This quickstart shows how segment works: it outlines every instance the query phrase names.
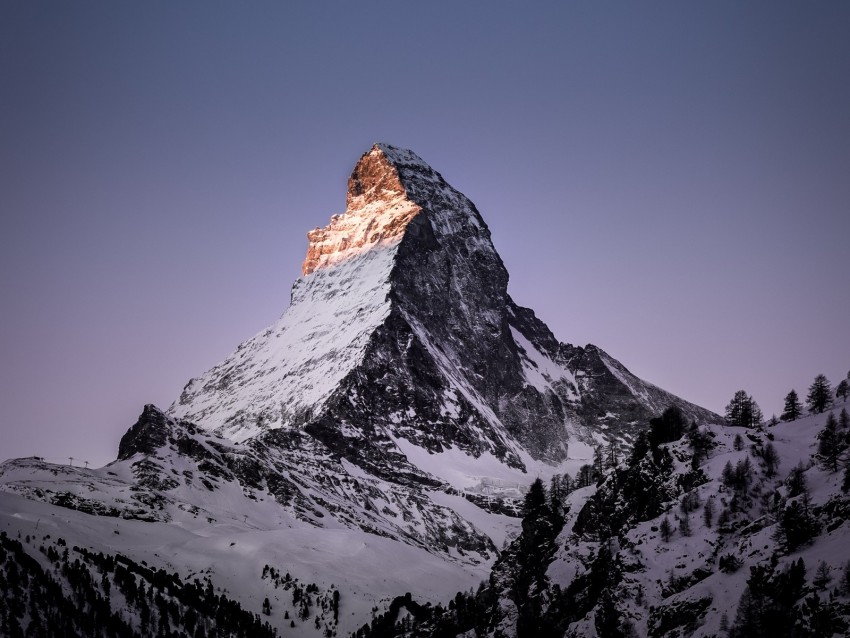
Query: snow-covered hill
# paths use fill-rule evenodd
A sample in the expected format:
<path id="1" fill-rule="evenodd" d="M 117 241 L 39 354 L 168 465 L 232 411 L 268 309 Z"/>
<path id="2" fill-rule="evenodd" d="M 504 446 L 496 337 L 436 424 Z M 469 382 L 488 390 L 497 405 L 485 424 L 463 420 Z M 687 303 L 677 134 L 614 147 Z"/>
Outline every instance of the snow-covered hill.
<path id="1" fill-rule="evenodd" d="M 0 464 L 0 510 L 10 539 L 31 538 L 7 549 L 15 555 L 34 554 L 47 578 L 68 578 L 51 554 L 75 544 L 84 570 L 115 570 L 95 554 L 122 555 L 142 582 L 147 566 L 173 573 L 184 584 L 199 576 L 249 613 L 261 613 L 267 596 L 273 609 L 261 619 L 280 631 L 335 635 L 356 629 L 391 597 L 405 592 L 434 603 L 485 578 L 503 546 L 518 535 L 522 500 L 534 478 L 576 472 L 591 461 L 598 446 L 626 450 L 649 419 L 673 404 L 690 420 L 715 423 L 720 417 L 635 377 L 617 360 L 593 345 L 579 347 L 559 342 L 531 310 L 517 306 L 507 293 L 508 274 L 473 203 L 412 152 L 379 143 L 362 156 L 349 179 L 347 211 L 311 233 L 302 275 L 293 286 L 290 306 L 275 324 L 246 342 L 221 363 L 189 383 L 167 412 L 149 404 L 121 441 L 116 461 L 100 469 L 73 468 L 30 458 Z M 182 616 L 201 613 L 198 591 L 163 590 Z M 111 597 L 116 605 L 132 602 L 125 596 L 92 585 L 86 595 Z M 144 633 L 135 609 L 123 622 Z M 305 618 L 305 594 L 313 606 Z"/>
<path id="2" fill-rule="evenodd" d="M 800 558 L 807 567 L 805 586 L 791 594 L 794 604 L 813 594 L 826 604 L 835 593 L 843 602 L 835 607 L 850 622 L 850 592 L 841 586 L 850 556 L 850 498 L 841 491 L 842 473 L 829 471 L 816 461 L 819 431 L 823 428 L 828 414 L 820 414 L 756 431 L 728 426 L 711 426 L 704 429 L 712 444 L 706 459 L 700 459 L 697 470 L 690 469 L 694 451 L 687 437 L 668 445 L 674 467 L 666 484 L 669 496 L 659 516 L 631 523 L 616 537 L 594 539 L 592 533 L 577 534 L 569 522 L 558 541 L 561 549 L 547 572 L 553 582 L 566 588 L 576 575 L 590 571 L 606 543 L 617 577 L 610 580 L 613 606 L 620 619 L 627 620 L 639 636 L 721 636 L 734 625 L 753 566 L 771 566 L 771 573 L 779 574 Z M 806 501 L 805 507 L 820 528 L 811 541 L 794 546 L 785 540 L 782 520 L 789 508 Z M 567 636 L 591 636 L 599 634 L 597 626 L 604 611 L 599 603 L 582 618 L 570 624 Z M 827 564 L 832 581 L 825 590 L 812 585 L 820 563 Z M 789 478 L 797 468 L 801 468 L 807 490 L 799 493 L 789 489 Z M 770 446 L 778 459 L 769 470 L 764 451 Z M 744 468 L 741 477 L 723 478 L 727 464 L 736 471 Z M 671 534 L 665 539 L 665 520 L 670 522 Z M 610 478 L 600 489 L 606 490 L 615 482 Z M 739 450 L 734 442 L 738 436 L 743 445 Z M 689 477 L 698 484 L 691 487 Z"/>
<path id="3" fill-rule="evenodd" d="M 850 444 L 850 428 L 838 426 L 834 439 L 839 460 L 836 469 L 824 455 L 821 441 L 831 412 L 839 424 L 844 402 L 829 411 L 770 427 L 751 429 L 717 425 L 695 428 L 674 416 L 637 441 L 632 451 L 614 465 L 607 459 L 596 484 L 562 492 L 563 482 L 556 482 L 543 500 L 527 500 L 522 535 L 501 554 L 485 587 L 472 596 L 456 598 L 454 608 L 436 613 L 420 613 L 413 626 L 385 618 L 374 638 L 408 635 L 427 636 L 439 635 L 597 637 L 846 636 L 850 630 L 850 487 L 846 467 Z"/>

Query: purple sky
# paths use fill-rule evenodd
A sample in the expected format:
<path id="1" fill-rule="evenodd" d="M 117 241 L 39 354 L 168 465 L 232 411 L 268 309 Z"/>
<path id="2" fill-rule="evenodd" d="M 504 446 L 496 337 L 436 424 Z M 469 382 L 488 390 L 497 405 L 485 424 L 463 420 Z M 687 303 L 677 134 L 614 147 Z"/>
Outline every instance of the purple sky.
<path id="1" fill-rule="evenodd" d="M 602 346 L 639 376 L 718 412 L 741 387 L 752 393 L 767 415 L 779 411 L 789 388 L 803 394 L 817 372 L 837 381 L 850 366 L 850 4 L 842 2 L 552 3 L 532 9 L 515 3 L 429 3 L 3 2 L 0 8 L 0 252 L 0 458 L 35 454 L 107 462 L 145 402 L 167 407 L 188 380 L 219 361 L 283 312 L 306 249 L 306 232 L 344 210 L 346 179 L 357 158 L 378 140 L 413 149 L 477 204 L 511 275 L 510 292 L 519 303 L 533 308 L 562 341 Z"/>

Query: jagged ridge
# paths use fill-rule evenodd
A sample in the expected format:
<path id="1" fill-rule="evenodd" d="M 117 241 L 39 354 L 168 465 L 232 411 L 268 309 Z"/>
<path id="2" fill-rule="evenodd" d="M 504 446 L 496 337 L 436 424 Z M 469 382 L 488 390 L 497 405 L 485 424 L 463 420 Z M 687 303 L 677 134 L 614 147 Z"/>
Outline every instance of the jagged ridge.
<path id="1" fill-rule="evenodd" d="M 531 311 L 517 306 L 507 294 L 508 274 L 493 245 L 488 228 L 474 205 L 413 152 L 378 143 L 360 159 L 349 179 L 346 214 L 333 216 L 328 227 L 311 231 L 302 277 L 294 283 L 290 307 L 276 324 L 239 347 L 232 357 L 189 384 L 168 412 L 240 441 L 271 428 L 299 426 L 349 460 L 374 470 L 399 436 L 436 452 L 454 445 L 476 456 L 486 451 L 520 468 L 525 454 L 555 462 L 566 457 L 568 441 L 574 437 L 589 441 L 601 425 L 604 435 L 630 437 L 634 426 L 674 402 L 700 422 L 716 416 L 637 379 L 615 360 L 592 345 L 583 349 L 559 343 Z"/>

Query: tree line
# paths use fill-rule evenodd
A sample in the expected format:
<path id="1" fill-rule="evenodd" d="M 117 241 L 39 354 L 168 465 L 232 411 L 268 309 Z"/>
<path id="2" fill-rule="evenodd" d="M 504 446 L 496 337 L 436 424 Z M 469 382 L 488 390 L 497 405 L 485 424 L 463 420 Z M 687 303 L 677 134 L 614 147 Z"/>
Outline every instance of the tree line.
<path id="1" fill-rule="evenodd" d="M 833 390 L 830 382 L 825 375 L 819 373 L 809 387 L 806 397 L 806 406 L 810 414 L 821 414 L 834 405 L 834 402 L 840 399 L 845 402 L 850 394 L 850 371 L 847 377 L 841 380 Z M 742 427 L 757 427 L 764 424 L 764 414 L 755 399 L 744 390 L 738 390 L 725 408 L 725 417 L 727 424 Z M 791 389 L 785 397 L 783 411 L 778 420 L 775 415 L 769 420 L 768 425 L 776 425 L 780 420 L 786 422 L 794 421 L 804 416 L 804 408 L 795 389 Z"/>

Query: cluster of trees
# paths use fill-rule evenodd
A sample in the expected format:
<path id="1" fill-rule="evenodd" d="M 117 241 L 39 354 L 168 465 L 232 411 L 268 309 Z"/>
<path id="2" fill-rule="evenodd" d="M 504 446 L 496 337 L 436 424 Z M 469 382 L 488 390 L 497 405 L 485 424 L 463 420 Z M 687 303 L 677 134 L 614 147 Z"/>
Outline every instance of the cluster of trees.
<path id="1" fill-rule="evenodd" d="M 738 390 L 726 407 L 725 416 L 727 423 L 734 426 L 751 427 L 758 427 L 764 423 L 764 415 L 756 401 L 744 390 Z M 806 398 L 806 406 L 811 414 L 820 414 L 833 405 L 833 392 L 830 382 L 824 374 L 818 374 L 809 388 Z M 797 391 L 793 389 L 788 392 L 784 400 L 784 407 L 779 419 L 787 422 L 799 419 L 805 412 Z M 834 392 L 835 398 L 845 400 L 850 396 L 850 371 L 847 378 L 840 381 Z M 774 415 L 769 424 L 774 425 L 778 422 Z"/>
<path id="2" fill-rule="evenodd" d="M 828 414 L 824 428 L 818 433 L 818 448 L 817 457 L 825 469 L 836 473 L 843 465 L 844 475 L 842 488 L 844 492 L 850 491 L 850 416 L 844 407 L 841 411 L 837 420 L 833 411 Z"/>
<path id="3" fill-rule="evenodd" d="M 563 635 L 563 631 L 558 632 L 544 611 L 544 604 L 548 602 L 551 611 L 554 603 L 549 597 L 550 589 L 546 571 L 556 551 L 555 541 L 563 526 L 560 505 L 562 495 L 548 490 L 538 477 L 531 485 L 524 499 L 523 508 L 522 532 L 503 552 L 493 569 L 488 583 L 483 583 L 476 592 L 458 592 L 447 608 L 440 606 L 421 605 L 412 599 L 410 594 L 394 599 L 386 613 L 377 616 L 354 633 L 354 638 L 393 638 L 403 636 L 419 636 L 448 637 L 472 632 L 481 635 L 491 629 L 498 618 L 499 608 L 497 599 L 500 594 L 508 597 L 517 605 L 517 635 L 546 638 Z M 403 620 L 398 620 L 398 613 L 403 608 L 409 612 Z M 560 479 L 556 484 L 559 490 L 563 484 Z"/>
<path id="4" fill-rule="evenodd" d="M 352 638 L 394 638 L 404 636 L 416 636 L 453 637 L 478 627 L 486 627 L 490 616 L 492 601 L 492 591 L 482 583 L 476 592 L 458 592 L 446 607 L 439 605 L 433 606 L 429 603 L 421 604 L 414 600 L 410 593 L 394 598 L 391 602 L 387 612 L 375 616 L 369 624 L 365 624 L 352 634 Z M 401 620 L 397 619 L 402 608 L 408 612 Z"/>
<path id="5" fill-rule="evenodd" d="M 805 636 L 830 637 L 834 635 L 846 635 L 849 626 L 840 616 L 831 596 L 829 601 L 822 600 L 817 592 L 825 590 L 831 580 L 828 566 L 824 563 L 820 564 L 813 582 L 814 588 L 807 586 L 806 567 L 802 557 L 781 570 L 777 569 L 778 562 L 774 554 L 771 564 L 752 566 L 745 590 L 741 597 L 734 623 L 729 630 L 729 638 L 750 638 L 754 637 L 793 638 Z"/>
<path id="6" fill-rule="evenodd" d="M 149 568 L 121 555 L 106 555 L 75 547 L 70 554 L 62 538 L 40 547 L 52 567 L 46 569 L 28 553 L 27 547 L 18 540 L 10 539 L 4 532 L 0 534 L 0 594 L 5 604 L 0 606 L 0 635 L 11 638 L 27 636 L 83 636 L 114 637 L 161 636 L 165 638 L 220 638 L 250 635 L 259 638 L 272 638 L 277 635 L 273 627 L 222 594 L 217 594 L 209 581 L 202 583 L 196 579 L 190 584 L 182 582 L 177 574 Z M 111 599 L 117 594 L 125 601 L 121 611 L 111 609 Z M 65 547 L 60 553 L 55 546 Z"/>
<path id="7" fill-rule="evenodd" d="M 830 382 L 824 374 L 818 374 L 810 386 L 806 398 L 806 404 L 810 413 L 821 414 L 833 405 L 833 392 Z M 783 413 L 780 418 L 784 421 L 793 421 L 803 416 L 803 407 L 796 392 L 793 388 L 786 396 Z M 836 387 L 834 393 L 835 398 L 846 401 L 850 393 L 850 371 L 846 378 L 841 380 Z"/>
<path id="8" fill-rule="evenodd" d="M 728 424 L 743 427 L 756 427 L 762 424 L 763 420 L 763 414 L 756 401 L 743 390 L 739 390 L 735 394 L 730 402 L 726 407 L 726 412 L 725 416 Z"/>
<path id="9" fill-rule="evenodd" d="M 820 531 L 821 527 L 820 522 L 812 510 L 808 493 L 804 493 L 803 498 L 789 503 L 782 511 L 779 517 L 775 538 L 788 552 L 792 552 L 805 545 L 809 544 Z"/>
<path id="10" fill-rule="evenodd" d="M 592 464 L 585 464 L 580 467 L 574 478 L 568 473 L 554 475 L 550 481 L 549 496 L 554 508 L 561 507 L 568 495 L 573 491 L 596 484 L 604 478 L 605 471 L 617 467 L 618 458 L 616 445 L 612 442 L 606 449 L 598 445 L 594 451 L 594 459 Z"/>
<path id="11" fill-rule="evenodd" d="M 327 615 L 333 616 L 330 622 L 324 622 L 325 636 L 335 636 L 338 622 L 340 598 L 340 592 L 332 584 L 330 589 L 323 594 L 316 583 L 303 584 L 288 572 L 282 576 L 280 570 L 266 563 L 261 574 L 261 578 L 270 580 L 276 589 L 281 588 L 285 591 L 291 591 L 292 599 L 292 604 L 295 609 L 295 613 L 300 620 L 305 621 L 310 618 L 312 608 L 316 608 L 314 623 L 316 628 L 320 628 Z M 268 616 L 273 611 L 270 602 L 267 597 L 263 603 L 263 613 Z M 287 610 L 284 614 L 284 619 L 290 621 L 290 626 L 295 627 L 295 620 L 290 618 Z"/>
<path id="12" fill-rule="evenodd" d="M 812 507 L 803 464 L 800 463 L 791 469 L 785 483 L 789 501 L 778 515 L 778 523 L 774 536 L 774 540 L 787 551 L 791 552 L 811 542 L 821 529 L 821 525 Z"/>
<path id="13" fill-rule="evenodd" d="M 597 450 L 593 464 L 586 465 L 573 480 L 568 474 L 554 477 L 548 490 L 538 479 L 526 495 L 521 535 L 503 552 L 489 579 L 476 593 L 459 593 L 447 608 L 416 605 L 415 601 L 397 599 L 389 615 L 380 617 L 357 632 L 357 637 L 486 635 L 499 632 L 506 597 L 512 601 L 519 636 L 562 636 L 568 625 L 594 611 L 597 634 L 612 637 L 633 636 L 633 628 L 617 611 L 616 601 L 622 594 L 623 567 L 609 543 L 633 524 L 661 516 L 674 498 L 683 494 L 680 513 L 663 517 L 658 531 L 665 542 L 677 535 L 690 536 L 694 519 L 727 533 L 736 511 L 746 511 L 744 500 L 756 497 L 754 458 L 760 460 L 766 477 L 776 476 L 780 458 L 771 441 L 753 445 L 752 452 L 725 466 L 720 480 L 732 499 L 723 498 L 724 509 L 715 495 L 701 500 L 695 487 L 707 479 L 698 464 L 715 444 L 711 435 L 688 422 L 676 407 L 669 408 L 637 436 L 629 456 L 618 463 L 615 449 Z M 732 636 L 830 635 L 847 631 L 832 601 L 818 598 L 817 591 L 825 591 L 832 577 L 828 566 L 821 566 L 811 588 L 806 584 L 805 567 L 800 560 L 782 571 L 774 564 L 753 569 L 735 621 L 725 620 L 722 628 Z M 587 571 L 580 574 L 564 589 L 547 581 L 546 571 L 556 549 L 555 542 L 565 514 L 563 504 L 569 492 L 596 480 L 597 488 L 577 515 L 573 532 L 599 545 Z M 804 465 L 792 468 L 787 479 L 784 506 L 777 511 L 776 541 L 783 551 L 792 552 L 814 540 L 823 525 L 809 498 Z M 690 471 L 674 474 L 672 453 L 665 444 L 685 438 L 694 455 Z M 744 391 L 738 394 L 730 416 L 753 425 L 759 420 L 760 409 Z M 738 571 L 744 563 L 732 553 L 719 558 L 722 572 Z M 838 435 L 850 429 L 846 412 L 834 422 Z M 823 450 L 822 463 L 841 463 L 844 456 Z M 850 562 L 842 578 L 850 595 Z M 745 449 L 745 437 L 737 436 L 734 449 Z M 410 612 L 403 621 L 397 621 L 397 612 L 404 607 Z M 680 462 L 686 459 L 674 448 Z M 748 436 L 755 444 L 759 437 Z M 828 434 L 820 439 L 834 440 Z"/>
<path id="14" fill-rule="evenodd" d="M 65 573 L 68 580 L 68 590 L 34 558 L 25 549 L 19 540 L 9 538 L 3 531 L 0 535 L 0 600 L 0 635 L 9 638 L 22 638 L 26 636 L 52 636 L 97 635 L 106 638 L 135 638 L 139 635 L 128 622 L 111 610 L 107 599 L 92 583 L 87 569 L 79 563 L 66 563 Z M 56 560 L 68 555 L 55 552 Z"/>
<path id="15" fill-rule="evenodd" d="M 599 540 L 619 534 L 624 526 L 654 518 L 664 510 L 665 505 L 679 493 L 691 490 L 706 479 L 700 470 L 694 469 L 680 476 L 676 485 L 670 481 L 673 468 L 673 459 L 665 444 L 681 439 L 686 433 L 695 457 L 699 458 L 706 454 L 711 444 L 710 439 L 693 424 L 689 425 L 679 407 L 671 406 L 659 417 L 650 420 L 650 426 L 636 437 L 631 454 L 625 463 L 613 469 L 591 497 L 587 501 L 577 517 L 574 527 L 575 532 L 588 538 Z"/>
<path id="16" fill-rule="evenodd" d="M 743 492 L 747 490 L 752 482 L 753 474 L 753 469 L 749 457 L 740 460 L 733 468 L 731 461 L 727 461 L 722 471 L 721 480 L 724 486 L 737 492 Z"/>

